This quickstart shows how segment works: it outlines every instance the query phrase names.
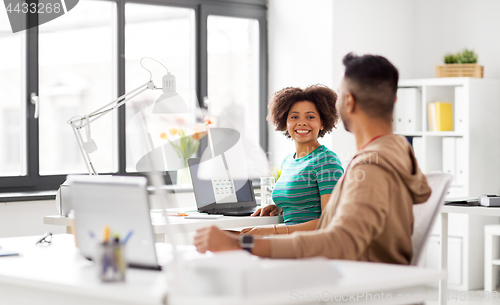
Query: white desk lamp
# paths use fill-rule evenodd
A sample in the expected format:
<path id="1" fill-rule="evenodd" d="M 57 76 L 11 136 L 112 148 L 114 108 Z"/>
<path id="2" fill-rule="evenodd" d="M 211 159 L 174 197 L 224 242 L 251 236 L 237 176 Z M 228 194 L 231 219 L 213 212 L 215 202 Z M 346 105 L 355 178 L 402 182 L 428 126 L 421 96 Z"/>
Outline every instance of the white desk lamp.
<path id="1" fill-rule="evenodd" d="M 98 175 L 94 167 L 89 154 L 97 150 L 97 145 L 91 136 L 90 123 L 96 120 L 102 116 L 123 105 L 136 96 L 147 90 L 153 90 L 162 89 L 162 93 L 154 102 L 152 112 L 153 114 L 176 113 L 187 113 L 187 106 L 183 99 L 176 93 L 176 83 L 175 76 L 160 62 L 148 57 L 143 57 L 140 62 L 141 66 L 149 72 L 151 78 L 146 83 L 127 93 L 119 97 L 111 102 L 88 114 L 71 118 L 68 122 L 71 126 L 73 130 L 79 146 L 80 151 L 85 162 L 85 164 L 90 175 Z M 157 62 L 167 70 L 167 74 L 162 77 L 162 88 L 156 87 L 152 80 L 152 72 L 143 66 L 142 60 L 146 58 L 153 60 Z M 86 140 L 82 139 L 81 128 L 85 128 Z"/>
<path id="2" fill-rule="evenodd" d="M 91 153 L 97 150 L 97 146 L 91 135 L 90 123 L 96 120 L 102 116 L 123 105 L 136 96 L 147 90 L 151 90 L 162 89 L 162 93 L 154 102 L 151 110 L 152 114 L 161 114 L 184 113 L 188 113 L 188 108 L 185 102 L 176 92 L 176 80 L 174 75 L 170 73 L 164 65 L 154 59 L 148 58 L 157 62 L 167 70 L 167 74 L 162 77 L 162 88 L 157 88 L 152 81 L 152 72 L 143 66 L 142 60 L 148 57 L 143 57 L 140 62 L 141 66 L 149 72 L 151 78 L 146 83 L 127 93 L 119 97 L 111 102 L 88 114 L 71 118 L 68 122 L 71 126 L 73 130 L 88 171 L 90 175 L 98 175 L 92 163 L 90 156 Z M 147 173 L 152 184 L 156 195 L 155 199 L 163 206 L 164 211 L 167 203 L 176 202 L 175 194 L 171 191 L 167 194 L 163 188 L 163 180 L 162 175 L 157 169 Z M 172 243 L 173 249 L 173 259 L 172 263 L 173 269 L 173 275 L 177 274 L 178 253 L 174 236 L 171 229 L 166 231 Z M 154 169 L 159 167 L 154 165 L 155 159 L 147 160 L 150 168 Z M 84 141 L 80 131 L 84 127 L 86 141 Z M 169 221 L 165 213 L 165 221 L 168 227 Z M 148 134 L 147 126 L 142 126 L 145 130 Z M 142 139 L 145 143 L 148 139 Z M 137 110 L 142 112 L 143 108 Z M 167 272 L 167 267 L 164 271 Z"/>

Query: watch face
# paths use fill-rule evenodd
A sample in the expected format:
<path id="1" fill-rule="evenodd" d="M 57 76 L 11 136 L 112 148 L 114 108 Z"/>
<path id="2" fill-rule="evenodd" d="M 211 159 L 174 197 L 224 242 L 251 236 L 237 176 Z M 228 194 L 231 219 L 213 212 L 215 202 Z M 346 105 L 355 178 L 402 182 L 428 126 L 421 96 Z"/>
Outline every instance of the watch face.
<path id="1" fill-rule="evenodd" d="M 253 242 L 253 236 L 251 235 L 243 235 L 242 238 L 242 243 L 245 244 L 252 244 Z"/>
<path id="2" fill-rule="evenodd" d="M 250 250 L 248 249 L 253 248 L 254 244 L 254 237 L 251 235 L 241 235 L 240 238 L 240 247 L 244 248 L 246 250 Z"/>

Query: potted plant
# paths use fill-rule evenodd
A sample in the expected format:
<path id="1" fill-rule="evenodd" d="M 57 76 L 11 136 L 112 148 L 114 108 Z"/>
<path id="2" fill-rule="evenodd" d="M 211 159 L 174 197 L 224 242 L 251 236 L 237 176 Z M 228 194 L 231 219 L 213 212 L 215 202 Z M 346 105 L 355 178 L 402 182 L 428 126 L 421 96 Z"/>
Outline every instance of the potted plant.
<path id="1" fill-rule="evenodd" d="M 484 67 L 477 64 L 478 58 L 477 54 L 472 50 L 464 49 L 463 51 L 456 54 L 446 54 L 444 57 L 444 61 L 445 65 L 440 65 L 436 66 L 436 77 L 471 77 L 482 78 L 484 73 Z"/>

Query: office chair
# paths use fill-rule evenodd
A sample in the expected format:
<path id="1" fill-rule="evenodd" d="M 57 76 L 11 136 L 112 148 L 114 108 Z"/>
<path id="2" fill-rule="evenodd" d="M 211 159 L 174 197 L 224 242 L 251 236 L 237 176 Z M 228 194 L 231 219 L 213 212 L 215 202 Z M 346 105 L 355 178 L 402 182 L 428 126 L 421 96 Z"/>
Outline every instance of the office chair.
<path id="1" fill-rule="evenodd" d="M 413 255 L 411 265 L 415 266 L 419 266 L 423 263 L 422 258 L 424 257 L 423 253 L 432 228 L 440 212 L 440 208 L 444 204 L 444 200 L 454 176 L 444 173 L 434 173 L 426 175 L 430 187 L 432 191 L 431 197 L 424 203 L 413 205 L 414 220 L 414 224 L 412 237 Z"/>

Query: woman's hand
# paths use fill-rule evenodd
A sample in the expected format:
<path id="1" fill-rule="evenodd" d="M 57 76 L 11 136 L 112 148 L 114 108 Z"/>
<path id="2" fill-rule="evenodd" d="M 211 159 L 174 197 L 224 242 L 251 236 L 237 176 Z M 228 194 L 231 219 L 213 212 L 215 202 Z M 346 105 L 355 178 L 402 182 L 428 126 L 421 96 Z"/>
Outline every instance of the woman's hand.
<path id="1" fill-rule="evenodd" d="M 274 230 L 271 226 L 271 228 L 267 227 L 254 227 L 252 228 L 246 228 L 242 230 L 240 234 L 257 235 L 271 235 L 275 234 Z"/>
<path id="2" fill-rule="evenodd" d="M 221 230 L 215 226 L 210 227 L 197 230 L 197 232 L 194 238 L 194 244 L 198 252 L 203 253 L 207 251 L 216 252 L 222 251 L 237 250 L 242 249 L 239 245 L 239 239 L 238 235 L 225 232 Z"/>
<path id="3" fill-rule="evenodd" d="M 251 215 L 252 217 L 257 216 L 276 216 L 280 215 L 281 211 L 281 209 L 277 206 L 273 204 L 271 205 L 269 205 L 263 208 L 260 208 L 257 210 Z"/>
<path id="4" fill-rule="evenodd" d="M 248 227 L 250 228 L 245 228 L 240 231 L 240 235 L 243 234 L 245 234 L 254 229 L 253 227 Z"/>

